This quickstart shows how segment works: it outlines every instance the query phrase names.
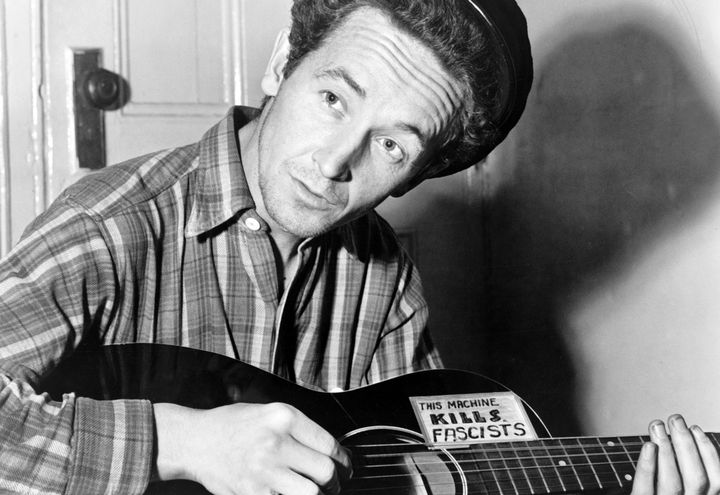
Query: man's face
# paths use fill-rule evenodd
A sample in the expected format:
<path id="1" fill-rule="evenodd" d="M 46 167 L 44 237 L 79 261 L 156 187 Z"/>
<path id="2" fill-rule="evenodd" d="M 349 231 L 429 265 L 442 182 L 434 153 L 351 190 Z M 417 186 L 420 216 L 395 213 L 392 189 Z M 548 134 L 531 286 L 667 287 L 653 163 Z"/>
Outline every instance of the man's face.
<path id="1" fill-rule="evenodd" d="M 430 49 L 392 25 L 385 15 L 373 9 L 365 8 L 355 12 L 316 50 L 306 56 L 287 79 L 278 78 L 276 89 L 265 90 L 273 97 L 260 123 L 258 180 L 264 206 L 271 219 L 283 230 L 298 237 L 308 237 L 320 234 L 360 216 L 393 193 L 402 193 L 409 183 L 423 168 L 461 104 L 461 88 L 442 67 Z"/>

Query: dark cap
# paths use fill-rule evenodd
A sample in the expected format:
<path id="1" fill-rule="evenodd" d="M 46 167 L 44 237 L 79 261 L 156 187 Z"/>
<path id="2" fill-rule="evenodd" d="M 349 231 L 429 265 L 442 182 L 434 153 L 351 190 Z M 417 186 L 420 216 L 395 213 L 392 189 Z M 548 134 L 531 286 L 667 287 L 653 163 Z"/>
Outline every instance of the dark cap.
<path id="1" fill-rule="evenodd" d="M 481 161 L 502 141 L 517 123 L 524 110 L 533 78 L 533 61 L 528 37 L 526 20 L 521 10 L 514 0 L 455 0 L 460 4 L 464 4 L 463 9 L 473 13 L 486 27 L 492 38 L 492 44 L 501 63 L 499 72 L 500 78 L 498 88 L 499 104 L 490 119 L 497 130 L 496 138 L 483 147 L 477 149 L 477 153 L 453 162 L 435 176 L 445 176 L 464 169 Z"/>

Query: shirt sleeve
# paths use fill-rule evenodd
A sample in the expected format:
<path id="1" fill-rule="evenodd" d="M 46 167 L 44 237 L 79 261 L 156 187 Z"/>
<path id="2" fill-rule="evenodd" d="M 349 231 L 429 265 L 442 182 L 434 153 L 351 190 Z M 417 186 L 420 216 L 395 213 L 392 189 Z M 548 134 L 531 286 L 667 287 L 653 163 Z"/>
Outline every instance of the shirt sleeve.
<path id="1" fill-rule="evenodd" d="M 378 344 L 369 369 L 367 382 L 371 383 L 411 372 L 442 367 L 442 362 L 439 354 L 432 341 L 428 325 L 428 306 L 423 294 L 422 285 L 418 271 L 406 253 L 402 250 L 399 265 L 399 273 L 390 310 L 387 317 L 385 327 Z"/>
<path id="2" fill-rule="evenodd" d="M 87 213 L 70 205 L 57 203 L 30 226 L 18 244 L 0 264 L 0 459 L 0 491 L 31 493 L 142 493 L 148 484 L 153 456 L 153 421 L 151 404 L 146 401 L 96 401 L 67 394 L 58 402 L 44 394 L 37 394 L 33 386 L 82 342 L 88 332 L 101 332 L 111 318 L 119 283 L 115 274 L 113 257 L 99 226 Z"/>

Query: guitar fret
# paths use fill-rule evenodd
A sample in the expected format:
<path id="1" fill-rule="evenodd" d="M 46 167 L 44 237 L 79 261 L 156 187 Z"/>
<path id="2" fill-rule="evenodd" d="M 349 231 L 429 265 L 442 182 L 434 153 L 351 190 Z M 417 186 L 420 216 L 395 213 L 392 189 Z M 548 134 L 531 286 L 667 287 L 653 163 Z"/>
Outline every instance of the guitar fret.
<path id="1" fill-rule="evenodd" d="M 485 456 L 486 462 L 475 458 L 475 465 L 479 470 L 490 469 L 492 476 L 478 479 L 478 484 L 482 482 L 488 494 L 488 484 L 495 485 L 502 494 L 533 495 L 617 488 L 627 489 L 632 484 L 637 456 L 638 438 L 642 443 L 643 437 L 589 437 L 585 438 L 545 439 L 534 441 L 505 442 L 486 446 L 476 451 Z M 717 445 L 718 439 L 713 436 L 712 441 Z"/>
<path id="2" fill-rule="evenodd" d="M 569 456 L 567 451 L 561 441 L 553 439 L 544 439 L 543 442 L 550 455 L 556 469 L 560 474 L 563 484 L 564 489 L 571 492 L 582 491 L 585 489 L 581 479 L 574 465 L 576 461 Z"/>
<path id="3" fill-rule="evenodd" d="M 488 482 L 495 485 L 498 492 L 501 492 L 501 488 L 491 469 L 489 469 L 489 461 L 480 459 L 478 455 L 482 453 L 482 447 L 474 446 L 470 455 L 460 457 L 457 454 L 456 457 L 463 459 L 468 458 L 473 463 L 474 467 L 470 472 L 466 472 L 465 475 L 468 480 L 470 486 L 474 486 L 475 478 L 478 478 L 484 489 L 484 494 L 491 494 L 493 491 L 488 484 Z"/>
<path id="4" fill-rule="evenodd" d="M 535 491 L 529 477 L 524 465 L 523 464 L 523 460 L 516 449 L 516 442 L 499 444 L 501 445 L 502 456 L 509 469 L 510 475 L 514 481 L 519 493 L 529 493 L 534 495 Z"/>
<path id="5" fill-rule="evenodd" d="M 552 484 L 552 480 L 557 480 L 559 487 L 563 492 L 567 492 L 567 489 L 563 480 L 563 478 L 550 452 L 546 446 L 545 440 L 541 439 L 536 443 L 541 447 L 544 452 L 540 452 L 540 456 L 535 456 L 535 460 L 538 465 L 545 484 L 548 488 L 548 492 L 557 492 L 556 486 Z M 551 479 L 551 483 L 548 483 L 547 479 Z"/>
<path id="6" fill-rule="evenodd" d="M 504 443 L 497 443 L 492 447 L 484 450 L 492 471 L 501 487 L 501 493 L 505 494 L 513 492 L 517 495 L 520 494 L 514 480 L 508 465 L 507 464 L 501 453 Z"/>
<path id="7" fill-rule="evenodd" d="M 583 481 L 581 474 L 581 470 L 576 464 L 577 460 L 565 446 L 561 442 L 562 449 L 566 456 L 569 461 L 573 471 L 580 486 L 583 491 L 585 490 L 585 484 Z"/>
<path id="8" fill-rule="evenodd" d="M 515 448 L 515 452 L 525 473 L 529 483 L 532 493 L 550 493 L 551 491 L 545 479 L 545 477 L 539 465 L 534 451 L 536 442 L 529 443 L 525 441 L 518 441 L 513 444 L 521 448 Z"/>
<path id="9" fill-rule="evenodd" d="M 585 465 L 581 464 L 576 464 L 580 469 L 578 470 L 588 472 L 588 468 L 594 478 L 601 489 L 603 488 L 603 486 L 599 476 L 589 456 L 587 451 L 582 443 L 581 439 L 577 438 L 576 440 L 580 453 L 579 455 L 584 456 L 587 462 Z M 592 480 L 590 482 L 586 484 L 592 484 Z"/>
<path id="10" fill-rule="evenodd" d="M 638 442 L 640 446 L 637 451 L 630 452 L 625 445 L 625 449 L 629 458 L 631 459 L 633 466 L 633 480 L 634 478 L 634 472 L 637 467 L 637 463 L 639 458 L 639 454 L 641 447 L 645 442 L 649 441 L 649 437 L 643 436 L 636 436 Z"/>
<path id="11" fill-rule="evenodd" d="M 499 493 L 508 493 L 503 489 L 503 485 L 498 477 L 496 471 L 485 447 L 486 446 L 482 446 L 477 450 L 482 454 L 484 458 L 482 462 L 485 464 L 484 472 L 489 472 L 490 473 Z M 483 479 L 485 478 L 483 475 Z"/>
<path id="12" fill-rule="evenodd" d="M 589 461 L 591 466 L 595 472 L 599 482 L 603 487 L 608 488 L 614 485 L 622 487 L 622 483 L 611 461 L 606 448 L 606 444 L 599 438 L 595 437 L 583 439 L 578 440 L 585 450 L 585 454 Z M 611 441 L 610 447 L 616 444 Z"/>
<path id="13" fill-rule="evenodd" d="M 630 441 L 625 438 L 614 437 L 616 438 L 603 438 L 602 441 L 605 446 L 606 453 L 613 467 L 619 483 L 621 487 L 631 484 L 634 478 L 635 468 L 635 463 L 626 445 Z"/>
<path id="14" fill-rule="evenodd" d="M 611 440 L 606 440 L 604 441 L 599 438 L 595 438 L 605 458 L 608 462 L 611 469 L 612 474 L 620 487 L 622 487 L 623 483 L 619 476 L 614 464 L 609 455 L 608 448 L 611 448 L 615 446 L 615 442 Z"/>

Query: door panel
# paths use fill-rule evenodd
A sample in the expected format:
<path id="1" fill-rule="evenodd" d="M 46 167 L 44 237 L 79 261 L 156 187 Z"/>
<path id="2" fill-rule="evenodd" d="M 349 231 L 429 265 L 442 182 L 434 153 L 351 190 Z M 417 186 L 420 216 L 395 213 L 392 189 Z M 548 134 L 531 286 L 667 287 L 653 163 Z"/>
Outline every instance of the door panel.
<path id="1" fill-rule="evenodd" d="M 226 105 L 232 102 L 234 67 L 239 64 L 236 59 L 240 49 L 231 45 L 231 31 L 238 28 L 240 19 L 233 19 L 230 2 L 226 0 L 205 2 L 166 0 L 155 0 L 151 2 L 140 0 L 122 0 L 117 2 L 119 45 L 116 51 L 120 60 L 121 73 L 133 79 L 133 103 L 124 109 L 126 114 L 185 114 L 188 110 L 192 113 L 223 113 Z M 172 21 L 158 29 L 157 19 L 165 19 L 170 12 Z"/>
<path id="2" fill-rule="evenodd" d="M 151 151 L 194 142 L 234 104 L 258 105 L 261 97 L 259 89 L 260 79 L 276 33 L 288 23 L 291 0 L 266 0 L 259 2 L 244 0 L 52 0 L 43 3 L 44 33 L 44 68 L 46 72 L 45 114 L 47 159 L 46 168 L 46 201 L 52 200 L 74 177 L 78 170 L 75 146 L 72 98 L 72 50 L 79 48 L 102 48 L 104 67 L 121 75 L 130 85 L 130 101 L 120 110 L 105 113 L 107 163 L 111 164 Z M 250 39 L 255 57 L 245 56 Z"/>

